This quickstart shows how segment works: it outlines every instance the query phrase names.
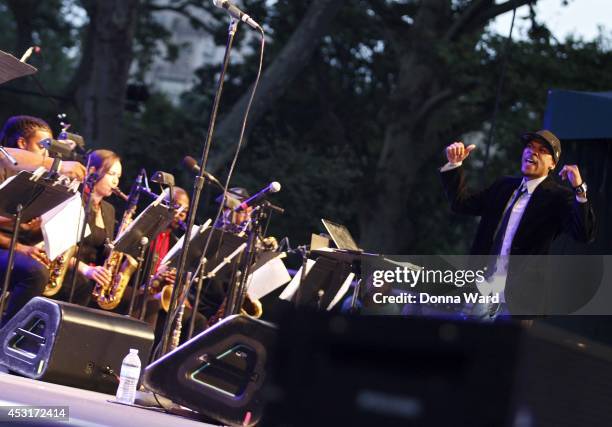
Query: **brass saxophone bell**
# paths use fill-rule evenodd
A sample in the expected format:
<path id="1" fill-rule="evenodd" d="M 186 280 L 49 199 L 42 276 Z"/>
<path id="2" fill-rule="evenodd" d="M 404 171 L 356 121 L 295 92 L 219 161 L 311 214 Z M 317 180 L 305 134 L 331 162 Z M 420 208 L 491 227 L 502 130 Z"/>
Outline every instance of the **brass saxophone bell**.
<path id="1" fill-rule="evenodd" d="M 62 254 L 48 264 L 49 272 L 49 280 L 43 292 L 43 296 L 48 297 L 54 296 L 61 290 L 70 262 L 76 251 L 76 246 L 72 246 Z"/>

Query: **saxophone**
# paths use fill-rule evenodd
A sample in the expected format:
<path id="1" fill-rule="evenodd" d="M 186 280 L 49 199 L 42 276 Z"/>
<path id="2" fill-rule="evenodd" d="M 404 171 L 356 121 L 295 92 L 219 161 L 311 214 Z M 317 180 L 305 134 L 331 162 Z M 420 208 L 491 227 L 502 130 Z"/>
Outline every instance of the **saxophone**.
<path id="1" fill-rule="evenodd" d="M 104 286 L 96 283 L 92 292 L 92 294 L 99 307 L 106 310 L 113 310 L 119 305 L 132 275 L 138 266 L 138 262 L 130 255 L 111 249 L 110 253 L 106 259 L 103 267 L 110 272 L 111 280 L 109 286 Z M 137 208 L 138 197 L 131 194 L 132 197 L 127 197 L 128 205 L 123 215 L 118 231 L 117 235 L 123 233 L 131 222 Z M 121 196 L 124 193 L 114 192 L 122 197 L 126 195 Z"/>
<path id="2" fill-rule="evenodd" d="M 76 251 L 76 246 L 72 246 L 48 264 L 49 274 L 49 280 L 43 292 L 43 296 L 47 297 L 51 297 L 57 294 L 61 290 L 70 262 Z"/>
<path id="3" fill-rule="evenodd" d="M 163 277 L 161 278 L 156 278 L 151 280 L 151 284 L 149 288 L 149 294 L 155 299 L 159 300 L 161 308 L 168 313 L 174 285 L 174 281 Z M 187 308 L 191 308 L 191 305 L 188 300 L 185 300 L 185 304 Z M 169 270 L 176 272 L 176 267 Z"/>
<path id="4" fill-rule="evenodd" d="M 240 309 L 240 314 L 249 316 L 257 319 L 261 317 L 263 313 L 262 303 L 257 299 L 251 299 L 248 293 L 245 293 L 243 303 Z M 225 296 L 216 313 L 209 318 L 206 324 L 207 328 L 211 327 L 227 316 L 228 316 L 234 313 L 227 313 L 228 296 Z M 239 276 L 236 281 L 239 283 Z"/>

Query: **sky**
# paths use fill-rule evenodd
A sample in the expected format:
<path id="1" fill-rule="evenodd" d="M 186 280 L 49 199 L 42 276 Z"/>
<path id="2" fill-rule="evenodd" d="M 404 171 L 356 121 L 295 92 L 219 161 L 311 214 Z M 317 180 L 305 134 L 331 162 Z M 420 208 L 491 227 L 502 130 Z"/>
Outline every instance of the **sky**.
<path id="1" fill-rule="evenodd" d="M 598 26 L 604 26 L 606 34 L 612 35 L 612 25 L 610 19 L 612 15 L 612 0 L 569 0 L 568 6 L 562 6 L 563 0 L 538 0 L 536 7 L 538 22 L 544 22 L 556 38 L 563 41 L 569 33 L 580 36 L 586 40 L 593 40 L 598 34 Z M 525 6 L 517 9 L 514 32 L 513 37 L 520 37 L 522 29 L 528 28 L 528 21 L 524 21 L 520 18 L 528 16 L 529 8 Z M 500 34 L 507 35 L 510 29 L 512 11 L 497 18 L 493 26 Z"/>

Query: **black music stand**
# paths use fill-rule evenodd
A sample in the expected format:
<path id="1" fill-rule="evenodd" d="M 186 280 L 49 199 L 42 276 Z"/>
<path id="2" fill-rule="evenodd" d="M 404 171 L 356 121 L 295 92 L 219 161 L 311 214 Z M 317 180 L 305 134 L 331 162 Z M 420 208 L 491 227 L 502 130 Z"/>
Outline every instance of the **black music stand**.
<path id="1" fill-rule="evenodd" d="M 19 233 L 19 229 L 22 222 L 27 222 L 39 216 L 65 201 L 74 195 L 75 191 L 63 185 L 57 185 L 61 182 L 55 179 L 44 177 L 40 174 L 23 171 L 6 181 L 0 188 L 0 216 L 16 218 L 9 250 L 9 255 L 0 300 L 0 316 L 3 312 L 5 301 L 14 263 L 14 255 Z"/>
<path id="2" fill-rule="evenodd" d="M 203 225 L 189 240 L 188 252 L 185 256 L 185 271 L 192 273 L 194 278 L 197 274 L 197 284 L 189 329 L 189 336 L 192 335 L 195 323 L 195 319 L 204 280 L 219 276 L 228 281 L 232 269 L 227 265 L 234 262 L 232 256 L 246 241 L 246 237 L 241 237 L 218 228 Z M 179 255 L 185 242 L 178 241 L 177 245 L 181 245 L 177 251 L 167 259 L 163 261 L 171 267 L 176 268 L 179 260 Z M 188 288 L 183 294 L 185 299 L 192 289 Z M 204 255 L 206 243 L 211 233 L 210 242 Z M 211 267 L 206 275 L 204 269 Z M 184 286 L 191 286 L 192 280 Z M 168 317 L 173 314 L 169 312 Z"/>
<path id="3" fill-rule="evenodd" d="M 14 79 L 34 74 L 38 71 L 36 68 L 26 63 L 21 61 L 12 55 L 0 50 L 0 85 Z M 10 162 L 16 165 L 17 161 L 0 145 L 0 154 L 4 154 Z"/>
<path id="4" fill-rule="evenodd" d="M 36 68 L 24 62 L 22 62 L 14 56 L 3 51 L 0 51 L 0 85 L 11 80 L 25 76 L 34 74 L 38 71 Z"/>
<path id="5" fill-rule="evenodd" d="M 113 249 L 128 254 L 136 258 L 139 253 L 142 239 L 145 237 L 150 241 L 156 238 L 161 231 L 167 228 L 172 221 L 174 216 L 174 212 L 172 208 L 161 204 L 155 204 L 155 201 L 145 209 L 128 227 L 122 234 L 118 236 L 113 243 Z"/>
<path id="6" fill-rule="evenodd" d="M 137 269 L 134 277 L 133 288 L 128 311 L 128 317 L 132 314 L 139 285 L 142 273 L 142 266 L 144 258 L 144 254 L 150 242 L 154 240 L 160 232 L 167 228 L 174 218 L 174 209 L 164 204 L 158 199 L 150 204 L 127 228 L 124 232 L 119 235 L 112 244 L 113 249 L 131 256 L 137 260 Z"/>
<path id="7" fill-rule="evenodd" d="M 207 250 L 206 257 L 207 260 L 206 264 L 210 271 L 224 260 L 223 259 L 229 255 L 247 240 L 245 237 L 240 237 L 232 233 L 220 229 L 207 227 L 204 231 L 199 231 L 191 238 L 185 265 L 185 271 L 190 271 L 195 274 L 197 268 L 200 264 L 206 242 L 210 233 L 212 232 L 211 240 Z M 178 261 L 178 250 L 169 260 L 169 265 L 175 268 Z M 227 274 L 228 269 L 224 268 L 218 273 Z"/>
<path id="8" fill-rule="evenodd" d="M 294 296 L 293 301 L 297 307 L 307 307 L 321 310 L 325 310 L 334 299 L 340 290 L 342 285 L 353 269 L 351 264 L 339 259 L 334 259 L 331 257 L 319 256 L 311 268 L 300 283 L 299 290 Z"/>

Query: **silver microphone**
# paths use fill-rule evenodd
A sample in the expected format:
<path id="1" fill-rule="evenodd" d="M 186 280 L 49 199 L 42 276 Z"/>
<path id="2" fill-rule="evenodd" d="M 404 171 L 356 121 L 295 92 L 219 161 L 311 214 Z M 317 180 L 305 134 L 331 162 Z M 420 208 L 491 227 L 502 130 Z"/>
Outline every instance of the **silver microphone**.
<path id="1" fill-rule="evenodd" d="M 258 23 L 253 20 L 249 15 L 245 13 L 232 3 L 228 0 L 213 0 L 213 4 L 217 7 L 225 9 L 231 14 L 234 18 L 246 23 L 254 29 L 261 30 L 261 28 Z"/>
<path id="2" fill-rule="evenodd" d="M 269 193 L 275 193 L 281 190 L 281 184 L 275 181 L 271 183 L 263 189 L 259 191 L 259 192 L 240 203 L 238 206 L 233 209 L 234 212 L 238 212 L 246 209 L 253 206 L 257 202 L 264 197 Z"/>

